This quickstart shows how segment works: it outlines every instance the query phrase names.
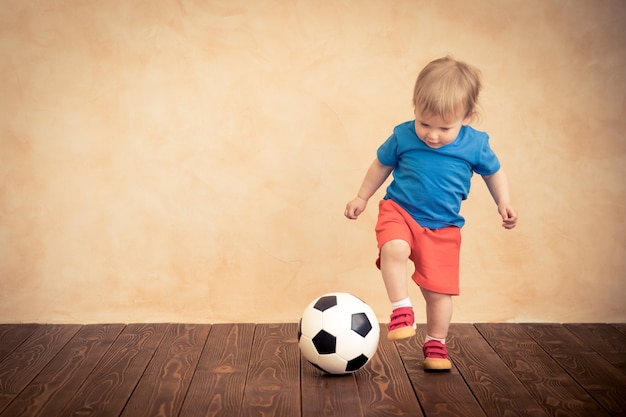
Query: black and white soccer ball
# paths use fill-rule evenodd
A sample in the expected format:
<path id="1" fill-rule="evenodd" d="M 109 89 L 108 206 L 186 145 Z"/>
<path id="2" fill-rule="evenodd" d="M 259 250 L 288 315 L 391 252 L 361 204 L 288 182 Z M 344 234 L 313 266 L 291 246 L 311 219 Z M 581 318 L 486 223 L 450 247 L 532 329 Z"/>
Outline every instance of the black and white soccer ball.
<path id="1" fill-rule="evenodd" d="M 328 293 L 314 300 L 307 306 L 302 315 L 299 326 L 298 337 L 299 346 L 303 356 L 316 367 L 330 374 L 345 374 L 357 371 L 370 361 L 377 349 L 380 335 L 380 328 L 373 310 L 362 300 L 348 293 Z"/>

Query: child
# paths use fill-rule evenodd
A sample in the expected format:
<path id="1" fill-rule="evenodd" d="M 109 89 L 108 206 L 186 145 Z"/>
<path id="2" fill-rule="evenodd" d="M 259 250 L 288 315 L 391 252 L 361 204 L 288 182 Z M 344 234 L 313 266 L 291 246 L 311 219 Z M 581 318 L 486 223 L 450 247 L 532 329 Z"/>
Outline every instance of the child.
<path id="1" fill-rule="evenodd" d="M 393 179 L 380 203 L 376 230 L 379 252 L 377 261 L 393 311 L 388 326 L 388 338 L 393 341 L 415 336 L 414 312 L 408 294 L 407 259 L 415 263 L 415 271 L 412 278 L 420 288 L 426 303 L 427 323 L 427 334 L 423 347 L 424 357 L 423 368 L 428 371 L 444 371 L 452 369 L 445 343 L 452 314 L 452 295 L 459 295 L 459 277 L 460 231 L 465 219 L 459 214 L 461 203 L 468 196 L 471 178 L 474 172 L 482 176 L 496 204 L 505 229 L 513 229 L 517 222 L 517 214 L 510 201 L 507 178 L 488 142 L 488 135 L 469 126 L 476 113 L 477 101 L 481 87 L 480 72 L 471 66 L 447 56 L 431 62 L 420 72 L 414 88 L 413 99 L 415 120 L 403 123 L 395 127 L 392 135 L 378 148 L 377 157 L 369 168 L 356 197 L 346 204 L 345 217 L 355 220 L 365 209 L 368 201 L 393 171 Z"/>

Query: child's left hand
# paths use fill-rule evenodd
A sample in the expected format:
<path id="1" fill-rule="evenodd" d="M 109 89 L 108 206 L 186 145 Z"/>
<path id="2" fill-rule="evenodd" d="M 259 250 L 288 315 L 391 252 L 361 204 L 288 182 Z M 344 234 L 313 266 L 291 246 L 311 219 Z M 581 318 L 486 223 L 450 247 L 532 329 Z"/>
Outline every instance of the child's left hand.
<path id="1" fill-rule="evenodd" d="M 498 207 L 499 214 L 500 214 L 503 220 L 502 225 L 504 228 L 509 230 L 512 229 L 516 226 L 518 217 L 516 211 L 510 204 L 505 204 Z"/>

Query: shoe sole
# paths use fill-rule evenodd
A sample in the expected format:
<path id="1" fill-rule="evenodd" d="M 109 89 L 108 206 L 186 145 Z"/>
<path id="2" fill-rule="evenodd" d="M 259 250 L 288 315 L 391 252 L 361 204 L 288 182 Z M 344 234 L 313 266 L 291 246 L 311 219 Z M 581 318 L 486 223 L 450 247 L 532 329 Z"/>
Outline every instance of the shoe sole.
<path id="1" fill-rule="evenodd" d="M 413 327 L 407 326 L 408 327 L 404 327 L 392 330 L 388 332 L 387 337 L 388 340 L 399 340 L 409 338 L 415 336 L 416 332 L 416 331 Z"/>
<path id="2" fill-rule="evenodd" d="M 447 359 L 433 358 L 426 358 L 423 363 L 424 370 L 428 372 L 441 372 L 450 371 L 452 366 L 451 361 Z"/>

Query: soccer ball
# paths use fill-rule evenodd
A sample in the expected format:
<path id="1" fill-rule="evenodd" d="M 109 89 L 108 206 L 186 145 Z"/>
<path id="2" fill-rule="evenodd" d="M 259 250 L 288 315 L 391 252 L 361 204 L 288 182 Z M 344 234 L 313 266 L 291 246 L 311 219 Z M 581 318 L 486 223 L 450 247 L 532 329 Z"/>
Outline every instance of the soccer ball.
<path id="1" fill-rule="evenodd" d="M 331 374 L 348 374 L 356 371 L 368 363 L 375 353 L 379 342 L 380 328 L 373 310 L 364 302 L 358 298 L 348 293 L 328 293 L 314 300 L 306 307 L 301 318 L 298 333 L 298 343 L 303 356 L 312 364 L 319 369 Z"/>

